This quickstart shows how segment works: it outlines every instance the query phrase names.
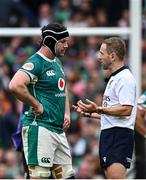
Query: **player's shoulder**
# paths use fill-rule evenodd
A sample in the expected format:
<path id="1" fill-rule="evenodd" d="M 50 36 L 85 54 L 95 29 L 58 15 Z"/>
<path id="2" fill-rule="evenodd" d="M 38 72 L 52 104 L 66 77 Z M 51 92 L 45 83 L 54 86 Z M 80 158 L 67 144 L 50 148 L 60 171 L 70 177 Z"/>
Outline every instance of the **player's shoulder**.
<path id="1" fill-rule="evenodd" d="M 42 64 L 40 57 L 36 54 L 38 53 L 36 53 L 34 54 L 27 59 L 23 65 L 22 64 L 21 70 L 24 70 L 26 73 L 26 71 L 32 73 L 36 72 L 34 71 L 41 72 L 43 66 L 43 62 Z"/>
<path id="2" fill-rule="evenodd" d="M 36 53 L 34 54 L 27 59 L 26 64 L 30 63 L 31 64 L 32 64 L 36 67 L 40 67 L 41 68 L 43 64 L 43 62 L 40 56 Z"/>
<path id="3" fill-rule="evenodd" d="M 29 57 L 27 61 L 33 62 L 36 63 L 42 63 L 41 58 L 36 52 L 34 55 L 33 53 L 33 55 Z"/>

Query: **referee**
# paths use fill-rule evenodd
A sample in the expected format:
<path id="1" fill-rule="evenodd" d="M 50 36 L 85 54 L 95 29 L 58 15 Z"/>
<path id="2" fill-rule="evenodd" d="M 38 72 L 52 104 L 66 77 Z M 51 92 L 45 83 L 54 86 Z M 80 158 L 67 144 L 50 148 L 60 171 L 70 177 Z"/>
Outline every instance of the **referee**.
<path id="1" fill-rule="evenodd" d="M 97 106 L 94 102 L 87 99 L 86 102 L 78 101 L 77 105 L 73 106 L 76 111 L 82 114 L 88 114 L 92 117 L 92 113 L 96 113 L 101 114 L 101 130 L 99 151 L 101 167 L 104 168 L 104 171 L 107 178 L 112 179 L 122 179 L 126 178 L 126 169 L 130 167 L 130 162 L 131 164 L 134 142 L 134 128 L 136 112 L 137 107 L 136 104 L 136 83 L 134 78 L 129 69 L 125 65 L 124 58 L 126 51 L 125 45 L 124 41 L 117 37 L 113 37 L 111 38 L 105 39 L 101 45 L 99 53 L 98 58 L 101 64 L 105 70 L 110 70 L 111 74 L 104 93 L 103 99 L 102 106 Z"/>

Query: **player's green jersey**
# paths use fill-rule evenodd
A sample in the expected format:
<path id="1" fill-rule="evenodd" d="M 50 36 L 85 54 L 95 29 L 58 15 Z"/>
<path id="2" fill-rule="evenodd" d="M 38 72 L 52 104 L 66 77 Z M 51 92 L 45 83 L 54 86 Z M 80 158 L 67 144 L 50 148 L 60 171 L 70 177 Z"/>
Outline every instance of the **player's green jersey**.
<path id="1" fill-rule="evenodd" d="M 138 105 L 145 109 L 146 109 L 146 91 L 144 91 L 144 93 L 139 97 L 138 101 Z"/>
<path id="2" fill-rule="evenodd" d="M 30 124 L 39 125 L 45 127 L 48 129 L 57 133 L 62 133 L 63 131 L 64 116 L 65 110 L 65 103 L 66 97 L 65 90 L 66 84 L 65 77 L 60 60 L 57 57 L 53 60 L 51 60 L 42 55 L 41 53 L 37 52 L 37 53 L 30 57 L 19 70 L 26 72 L 29 75 L 31 83 L 28 85 L 28 89 L 32 96 L 34 96 L 43 106 L 44 110 L 43 114 L 36 116 L 31 112 L 31 106 L 28 111 L 29 112 L 25 113 L 25 117 L 23 121 L 23 126 L 32 125 Z"/>

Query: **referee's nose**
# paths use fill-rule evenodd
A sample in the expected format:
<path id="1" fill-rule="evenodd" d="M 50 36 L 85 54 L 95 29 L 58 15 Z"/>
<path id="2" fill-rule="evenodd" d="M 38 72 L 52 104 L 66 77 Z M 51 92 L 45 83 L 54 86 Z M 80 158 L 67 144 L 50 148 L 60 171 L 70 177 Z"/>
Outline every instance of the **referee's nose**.
<path id="1" fill-rule="evenodd" d="M 97 54 L 97 61 L 100 62 L 101 62 L 102 58 L 101 60 L 101 55 L 99 51 Z"/>

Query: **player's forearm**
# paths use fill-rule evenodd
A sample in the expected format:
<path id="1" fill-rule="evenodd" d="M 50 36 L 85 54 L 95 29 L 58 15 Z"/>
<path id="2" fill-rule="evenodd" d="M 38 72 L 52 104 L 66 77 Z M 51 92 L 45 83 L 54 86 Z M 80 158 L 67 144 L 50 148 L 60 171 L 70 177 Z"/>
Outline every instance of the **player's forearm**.
<path id="1" fill-rule="evenodd" d="M 131 115 L 132 107 L 133 106 L 121 105 L 114 105 L 116 106 L 108 107 L 104 107 L 100 108 L 102 107 L 99 108 L 98 106 L 97 111 L 98 113 L 105 114 L 113 116 L 130 116 Z"/>
<path id="2" fill-rule="evenodd" d="M 33 107 L 37 107 L 39 103 L 40 102 L 36 100 L 29 92 L 27 88 L 27 86 L 20 84 L 22 85 L 16 85 L 18 86 L 11 85 L 9 86 L 10 90 L 16 98 L 23 102 L 23 103 L 28 104 L 28 105 Z"/>

